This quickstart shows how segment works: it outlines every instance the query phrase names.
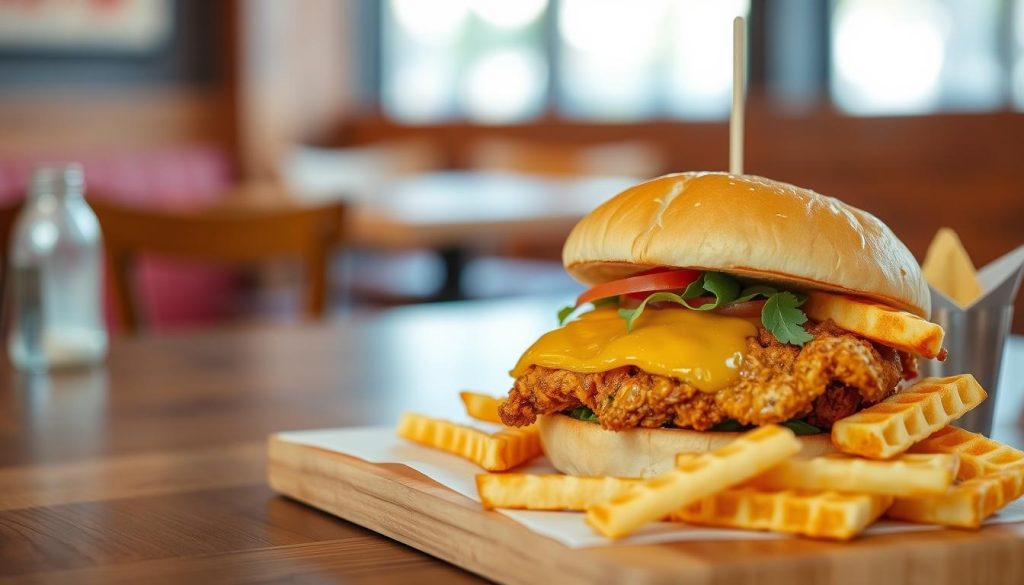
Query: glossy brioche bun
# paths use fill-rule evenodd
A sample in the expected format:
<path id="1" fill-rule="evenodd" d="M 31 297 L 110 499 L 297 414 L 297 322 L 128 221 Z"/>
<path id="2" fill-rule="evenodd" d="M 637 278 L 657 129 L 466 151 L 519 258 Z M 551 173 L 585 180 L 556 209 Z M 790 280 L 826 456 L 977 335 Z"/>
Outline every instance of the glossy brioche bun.
<path id="1" fill-rule="evenodd" d="M 928 318 L 930 310 L 930 292 L 916 259 L 887 226 L 873 215 L 810 190 L 755 176 L 708 172 L 693 172 L 665 175 L 629 188 L 593 210 L 575 226 L 563 248 L 563 262 L 567 271 L 580 282 L 590 285 L 622 278 L 657 265 L 728 272 L 737 276 L 778 283 L 793 289 L 818 289 L 860 296 Z"/>
<path id="2" fill-rule="evenodd" d="M 582 421 L 562 414 L 540 415 L 537 423 L 544 452 L 554 467 L 562 473 L 578 476 L 648 477 L 666 472 L 673 467 L 676 453 L 702 453 L 723 447 L 742 433 L 714 432 L 659 428 L 655 429 L 637 428 L 624 431 L 612 431 L 604 429 L 597 423 Z M 810 457 L 834 451 L 829 433 L 797 437 L 804 446 L 799 456 Z"/>

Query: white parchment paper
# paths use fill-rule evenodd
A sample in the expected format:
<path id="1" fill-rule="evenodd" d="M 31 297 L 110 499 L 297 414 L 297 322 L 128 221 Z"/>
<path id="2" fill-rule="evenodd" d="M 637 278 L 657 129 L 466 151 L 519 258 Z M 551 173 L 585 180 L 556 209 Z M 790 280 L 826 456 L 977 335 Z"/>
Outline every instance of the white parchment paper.
<path id="1" fill-rule="evenodd" d="M 406 465 L 461 494 L 479 502 L 474 477 L 482 471 L 474 464 L 449 454 L 417 445 L 396 437 L 392 426 L 384 427 L 363 427 L 287 432 L 277 435 L 285 441 L 307 445 L 359 458 L 372 463 L 397 463 Z M 664 522 L 651 524 L 622 540 L 612 541 L 597 534 L 584 522 L 582 513 L 508 510 L 499 511 L 535 532 L 574 548 L 609 545 L 615 542 L 623 544 L 655 543 L 685 540 L 712 540 L 789 538 L 789 536 L 772 533 L 696 527 Z M 882 520 L 867 529 L 864 534 L 874 534 L 934 530 L 933 526 Z M 987 520 L 985 524 L 1024 522 L 1024 499 L 1012 503 Z M 542 457 L 529 466 L 517 468 L 516 472 L 533 473 L 557 473 Z M 498 428 L 475 422 L 470 424 L 491 433 Z"/>

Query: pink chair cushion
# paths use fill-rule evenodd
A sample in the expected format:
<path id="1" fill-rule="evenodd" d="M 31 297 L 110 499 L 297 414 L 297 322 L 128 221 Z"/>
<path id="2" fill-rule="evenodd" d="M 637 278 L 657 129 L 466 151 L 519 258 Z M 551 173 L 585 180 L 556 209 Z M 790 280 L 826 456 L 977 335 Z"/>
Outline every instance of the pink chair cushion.
<path id="1" fill-rule="evenodd" d="M 33 167 L 40 162 L 71 160 L 83 164 L 88 196 L 106 197 L 119 202 L 166 207 L 185 207 L 213 201 L 231 185 L 233 179 L 230 164 L 224 153 L 214 147 L 195 145 L 157 151 L 91 154 L 71 153 L 49 153 L 45 156 L 33 155 L 0 155 L 0 202 L 12 201 L 24 197 Z M 229 314 L 238 282 L 237 273 L 227 268 L 180 263 L 170 259 L 145 257 L 139 260 L 136 284 L 140 307 L 149 325 L 161 329 L 207 324 Z M 106 313 L 113 330 L 117 325 L 108 293 Z"/>

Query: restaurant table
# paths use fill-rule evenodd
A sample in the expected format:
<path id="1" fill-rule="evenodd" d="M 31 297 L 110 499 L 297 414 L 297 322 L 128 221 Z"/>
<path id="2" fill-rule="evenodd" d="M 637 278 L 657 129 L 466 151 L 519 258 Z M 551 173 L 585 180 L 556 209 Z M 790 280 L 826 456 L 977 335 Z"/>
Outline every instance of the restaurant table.
<path id="1" fill-rule="evenodd" d="M 443 303 L 356 314 L 325 324 L 265 324 L 119 340 L 115 338 L 105 368 L 30 376 L 6 369 L 0 378 L 0 583 L 65 582 L 72 583 L 337 582 L 476 582 L 477 577 L 375 533 L 274 494 L 265 483 L 265 440 L 270 433 L 287 430 L 393 423 L 405 409 L 443 415 L 460 410 L 457 390 L 471 388 L 499 395 L 509 387 L 508 371 L 526 345 L 555 324 L 555 309 L 570 299 L 541 297 L 512 300 Z M 1014 336 L 1009 342 L 997 404 L 995 438 L 1024 447 L 1021 418 L 1024 401 L 1024 338 Z"/>
<path id="2" fill-rule="evenodd" d="M 444 263 L 445 277 L 437 299 L 462 298 L 462 272 L 468 258 L 475 251 L 507 248 L 509 244 L 526 242 L 558 249 L 578 220 L 601 203 L 638 181 L 635 177 L 608 176 L 560 177 L 489 171 L 442 171 L 397 177 L 365 187 L 354 193 L 321 193 L 304 195 L 291 192 L 277 184 L 257 183 L 241 184 L 230 190 L 218 205 L 227 208 L 261 208 L 285 205 L 311 205 L 327 201 L 344 200 L 352 204 L 346 241 L 353 247 L 380 250 L 401 250 L 422 249 L 435 251 Z"/>

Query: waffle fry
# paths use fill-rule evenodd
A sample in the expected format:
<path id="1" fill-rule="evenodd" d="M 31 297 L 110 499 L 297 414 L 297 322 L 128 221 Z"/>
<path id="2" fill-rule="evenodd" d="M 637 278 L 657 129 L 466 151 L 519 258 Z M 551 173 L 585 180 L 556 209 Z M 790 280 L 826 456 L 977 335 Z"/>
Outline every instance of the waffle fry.
<path id="1" fill-rule="evenodd" d="M 922 440 L 981 403 L 988 396 L 971 374 L 963 374 L 944 378 L 929 378 L 922 380 L 911 387 L 851 416 L 837 421 L 832 428 L 832 442 L 842 452 L 877 459 L 888 459 L 906 451 L 915 443 Z"/>
<path id="2" fill-rule="evenodd" d="M 954 453 L 962 456 L 964 463 L 959 479 L 972 479 L 998 470 L 1018 468 L 1024 468 L 1024 452 L 990 439 L 982 435 L 951 426 L 947 426 L 937 431 L 927 438 L 914 445 L 910 450 L 919 453 Z"/>
<path id="3" fill-rule="evenodd" d="M 464 405 L 467 415 L 475 419 L 498 424 L 503 424 L 498 414 L 498 409 L 503 399 L 469 391 L 462 391 L 459 395 Z"/>
<path id="4" fill-rule="evenodd" d="M 994 471 L 989 465 L 979 458 L 971 455 L 964 454 L 960 454 L 960 463 L 956 479 L 962 481 L 978 478 L 986 475 Z"/>
<path id="5" fill-rule="evenodd" d="M 1003 497 L 1003 505 L 1007 504 L 1024 495 L 1024 469 L 1019 469 L 1015 468 L 992 472 L 982 477 L 997 480 L 1000 484 Z"/>
<path id="6" fill-rule="evenodd" d="M 911 448 L 916 453 L 945 453 L 959 455 L 961 462 L 957 477 L 964 482 L 953 487 L 943 497 L 898 499 L 891 512 L 894 517 L 911 521 L 932 523 L 967 528 L 976 528 L 990 515 L 1006 504 L 1024 495 L 1024 453 L 1018 450 L 978 434 L 947 425 Z"/>
<path id="7" fill-rule="evenodd" d="M 960 470 L 957 476 L 959 480 L 965 481 L 973 479 L 995 477 L 1001 481 L 1005 498 L 1008 503 L 1024 495 L 1024 467 L 995 468 L 989 463 L 975 456 L 964 453 L 959 455 L 961 462 Z"/>
<path id="8" fill-rule="evenodd" d="M 498 508 L 541 510 L 572 510 L 581 511 L 606 501 L 642 481 L 638 479 L 624 479 L 609 477 L 580 477 L 551 474 L 538 475 L 511 473 L 501 474 L 481 474 L 476 476 L 476 483 L 479 496 L 485 509 Z"/>
<path id="9" fill-rule="evenodd" d="M 942 327 L 910 313 L 890 308 L 883 305 L 846 296 L 817 291 L 810 291 L 806 302 L 802 307 L 808 316 L 819 321 L 831 320 L 844 329 L 885 345 L 928 358 L 936 358 L 941 351 L 944 334 Z"/>
<path id="10" fill-rule="evenodd" d="M 953 487 L 943 495 L 906 498 L 897 498 L 887 513 L 889 517 L 907 521 L 973 529 L 978 528 L 984 520 L 1013 499 L 1019 497 L 1023 478 L 1020 471 L 1011 469 L 995 472 L 987 476 L 968 480 Z"/>
<path id="11" fill-rule="evenodd" d="M 420 444 L 454 454 L 474 462 L 489 471 L 502 471 L 513 468 L 542 454 L 538 432 L 532 429 L 520 429 L 506 428 L 493 434 L 489 434 L 470 427 L 413 413 L 405 413 L 402 418 L 397 429 L 398 436 Z"/>
<path id="12" fill-rule="evenodd" d="M 586 521 L 600 533 L 611 538 L 618 538 L 626 535 L 648 522 L 660 519 L 687 505 L 750 479 L 800 451 L 801 445 L 791 430 L 771 424 L 748 432 L 729 444 L 715 451 L 703 454 L 686 461 L 680 466 L 666 473 L 644 481 L 603 503 L 590 508 L 587 512 Z"/>
<path id="13" fill-rule="evenodd" d="M 1000 481 L 1003 489 L 1004 497 L 1008 503 L 1024 495 L 1024 466 L 1016 466 L 998 467 L 975 456 L 964 453 L 959 455 L 964 465 L 961 466 L 962 471 L 958 473 L 958 479 L 965 481 L 978 478 L 994 478 Z"/>
<path id="14" fill-rule="evenodd" d="M 764 491 L 750 487 L 727 490 L 689 505 L 671 514 L 670 520 L 704 525 L 789 533 L 825 539 L 847 540 L 855 536 L 872 523 L 889 507 L 892 497 L 863 494 L 843 494 L 835 492 L 810 492 L 795 490 Z"/>
<path id="15" fill-rule="evenodd" d="M 845 492 L 890 496 L 908 496 L 946 493 L 957 473 L 958 456 L 948 454 L 915 454 L 902 456 L 890 461 L 876 461 L 844 456 L 823 456 L 810 459 L 797 459 L 786 461 L 751 480 L 746 485 L 764 490 L 777 490 L 792 489 Z"/>

